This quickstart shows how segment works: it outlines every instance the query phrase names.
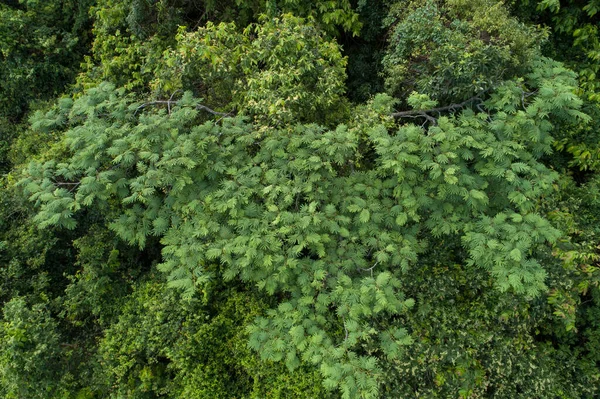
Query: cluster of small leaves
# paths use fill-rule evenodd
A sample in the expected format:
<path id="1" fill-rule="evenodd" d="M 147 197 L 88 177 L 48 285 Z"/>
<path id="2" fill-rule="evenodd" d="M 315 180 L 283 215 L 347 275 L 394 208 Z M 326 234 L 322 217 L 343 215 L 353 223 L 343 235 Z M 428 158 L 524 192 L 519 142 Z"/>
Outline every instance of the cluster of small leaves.
<path id="1" fill-rule="evenodd" d="M 68 284 L 59 300 L 60 316 L 76 327 L 91 329 L 95 325 L 105 328 L 115 322 L 122 310 L 124 300 L 130 292 L 135 281 L 143 278 L 145 271 L 151 267 L 140 259 L 144 256 L 153 260 L 151 247 L 145 254 L 134 248 L 127 246 L 105 227 L 95 226 L 90 226 L 86 234 L 74 241 L 73 246 L 77 253 L 77 271 L 68 277 Z"/>
<path id="2" fill-rule="evenodd" d="M 30 101 L 51 98 L 62 91 L 75 75 L 88 43 L 89 18 L 87 12 L 92 0 L 77 1 L 73 0 L 53 0 L 49 1 L 33 1 L 1 2 L 0 7 L 0 74 L 2 82 L 0 86 L 0 116 L 17 120 L 26 112 Z"/>
<path id="3" fill-rule="evenodd" d="M 592 362 L 597 361 L 598 323 L 594 318 L 598 312 L 599 255 L 598 248 L 598 179 L 597 172 L 599 167 L 598 124 L 600 113 L 598 90 L 600 86 L 598 77 L 599 65 L 598 2 L 594 0 L 570 1 L 543 0 L 535 1 L 514 2 L 514 8 L 535 23 L 548 25 L 553 31 L 546 52 L 554 58 L 562 61 L 578 73 L 578 88 L 575 92 L 585 101 L 581 109 L 591 117 L 589 122 L 562 126 L 557 131 L 554 146 L 560 152 L 547 161 L 563 172 L 555 187 L 555 193 L 544 206 L 550 218 L 565 234 L 553 247 L 554 256 L 561 260 L 564 278 L 549 280 L 548 302 L 552 305 L 557 326 L 555 334 L 570 343 L 579 342 L 586 348 L 581 352 Z"/>
<path id="4" fill-rule="evenodd" d="M 553 307 L 555 317 L 566 331 L 570 332 L 572 337 L 575 334 L 586 336 L 586 344 L 596 341 L 598 334 L 598 326 L 596 321 L 587 320 L 589 314 L 597 313 L 598 305 L 596 298 L 600 281 L 600 252 L 598 246 L 598 217 L 600 210 L 598 203 L 599 189 L 597 176 L 584 184 L 577 186 L 571 177 L 563 176 L 558 183 L 556 192 L 551 201 L 546 205 L 549 217 L 565 234 L 554 246 L 553 251 L 555 256 L 561 260 L 563 269 L 568 278 L 559 281 L 549 293 L 548 300 Z M 590 354 L 595 352 L 591 349 Z"/>
<path id="5" fill-rule="evenodd" d="M 313 19 L 329 36 L 343 31 L 357 35 L 361 26 L 357 14 L 352 8 L 349 0 L 332 0 L 308 2 L 295 0 L 276 1 L 272 0 L 258 0 L 248 1 L 230 0 L 222 1 L 162 0 L 150 2 L 142 0 L 99 0 L 91 10 L 94 20 L 93 34 L 94 40 L 91 51 L 91 56 L 87 57 L 85 69 L 78 82 L 81 88 L 90 88 L 105 80 L 135 91 L 147 91 L 157 71 L 161 69 L 163 52 L 173 50 L 177 32 L 180 27 L 188 27 L 193 31 L 197 28 L 209 27 L 223 23 L 235 24 L 240 30 L 261 18 L 268 20 L 276 18 L 285 13 L 292 13 L 296 16 Z M 186 86 L 186 90 L 194 88 Z"/>
<path id="6" fill-rule="evenodd" d="M 560 2 L 559 0 L 540 0 L 535 2 L 537 6 L 536 14 L 542 13 L 541 18 L 543 22 L 553 27 L 556 33 L 554 40 L 557 56 L 568 64 L 573 65 L 580 74 L 580 94 L 586 99 L 592 101 L 600 101 L 600 80 L 598 76 L 600 69 L 599 63 L 600 59 L 600 34 L 598 27 L 600 4 L 597 0 L 572 0 Z M 561 51 L 566 52 L 561 55 Z"/>
<path id="7" fill-rule="evenodd" d="M 386 21 L 391 25 L 388 51 L 383 61 L 388 91 L 402 98 L 414 90 L 424 93 L 441 102 L 462 101 L 474 95 L 495 87 L 505 79 L 523 75 L 531 59 L 535 56 L 537 44 L 543 37 L 542 33 L 517 21 L 509 15 L 502 3 L 497 1 L 459 0 L 440 2 L 429 0 L 414 0 L 407 5 L 403 2 L 396 2 L 391 9 Z"/>
<path id="8" fill-rule="evenodd" d="M 15 297 L 3 305 L 3 317 L 0 323 L 0 341 L 3 347 L 0 359 L 0 392 L 6 399 L 29 398 L 40 398 L 58 397 L 57 392 L 61 386 L 60 370 L 56 367 L 61 351 L 59 345 L 61 338 L 58 332 L 56 321 L 52 318 L 46 305 L 40 304 L 29 306 L 23 298 Z"/>
<path id="9" fill-rule="evenodd" d="M 138 284 L 132 295 L 128 297 L 118 321 L 107 328 L 99 344 L 98 362 L 101 368 L 96 372 L 97 392 L 111 398 L 145 398 L 151 396 L 163 396 L 196 399 L 223 398 L 258 399 L 266 397 L 280 398 L 293 397 L 297 398 L 332 397 L 314 382 L 316 371 L 304 368 L 292 374 L 281 365 L 261 361 L 246 347 L 247 335 L 243 327 L 266 307 L 252 292 L 221 288 L 217 291 L 212 291 L 209 302 L 197 299 L 182 300 L 177 293 L 160 283 L 150 281 Z"/>
<path id="10" fill-rule="evenodd" d="M 324 30 L 330 35 L 335 35 L 341 32 L 346 32 L 356 36 L 359 34 L 362 24 L 359 19 L 359 15 L 353 7 L 352 2 L 348 0 L 324 0 L 309 2 L 298 0 L 286 0 L 280 1 L 270 0 L 266 0 L 266 15 L 270 18 L 282 13 L 290 13 L 297 16 L 304 17 L 313 17 Z"/>
<path id="11" fill-rule="evenodd" d="M 563 162 L 564 166 L 581 172 L 591 174 L 600 170 L 600 148 L 598 145 L 598 137 L 597 133 L 600 125 L 600 103 L 587 103 L 583 106 L 585 111 L 591 118 L 591 122 L 567 127 L 561 131 L 554 143 L 556 150 L 562 153 L 567 160 Z"/>
<path id="12" fill-rule="evenodd" d="M 293 121 L 331 123 L 342 116 L 346 108 L 344 99 L 346 58 L 342 57 L 340 46 L 333 41 L 327 40 L 312 19 L 305 20 L 286 13 L 280 18 L 262 19 L 262 23 L 247 26 L 241 34 L 233 23 L 214 25 L 210 23 L 196 31 L 187 33 L 182 29 L 177 37 L 178 45 L 165 56 L 164 64 L 166 68 L 158 72 L 154 85 L 156 91 L 166 93 L 181 89 L 191 89 L 212 104 L 225 106 L 227 110 L 238 109 L 254 117 L 257 123 L 281 126 Z"/>
<path id="13" fill-rule="evenodd" d="M 432 248 L 422 259 L 422 267 L 416 268 L 406 286 L 407 292 L 415 296 L 417 305 L 404 322 L 410 325 L 414 341 L 402 359 L 384 364 L 384 376 L 385 380 L 382 397 L 450 397 L 465 398 L 480 397 L 502 399 L 537 397 L 535 398 L 592 398 L 598 391 L 597 376 L 585 370 L 593 370 L 593 362 L 573 348 L 553 345 L 546 334 L 552 329 L 551 307 L 544 303 L 544 298 L 524 301 L 520 298 L 503 294 L 494 288 L 493 280 L 483 274 L 453 262 L 459 249 L 451 252 L 441 248 Z M 546 269 L 552 269 L 551 259 L 546 259 Z M 556 269 L 560 270 L 559 262 L 554 261 Z"/>
<path id="14" fill-rule="evenodd" d="M 83 73 L 79 76 L 78 83 L 81 88 L 93 87 L 102 81 L 109 81 L 132 90 L 146 90 L 162 57 L 162 53 L 175 43 L 175 35 L 179 26 L 204 24 L 210 20 L 218 21 L 233 17 L 240 17 L 232 10 L 233 2 L 227 1 L 216 2 L 210 1 L 200 3 L 186 0 L 167 1 L 163 0 L 152 2 L 140 0 L 98 0 L 89 11 L 94 18 L 93 33 L 94 40 L 91 47 L 90 55 L 86 59 Z"/>

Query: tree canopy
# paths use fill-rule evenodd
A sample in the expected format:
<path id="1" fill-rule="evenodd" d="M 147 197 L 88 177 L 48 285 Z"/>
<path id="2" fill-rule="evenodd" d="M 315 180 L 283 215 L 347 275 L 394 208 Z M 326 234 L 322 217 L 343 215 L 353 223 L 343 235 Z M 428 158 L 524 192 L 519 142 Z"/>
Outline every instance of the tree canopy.
<path id="1" fill-rule="evenodd" d="M 0 5 L 1 86 L 0 129 L 0 274 L 0 394 L 7 398 L 483 398 L 594 398 L 600 393 L 599 184 L 599 102 L 597 5 L 595 1 L 388 0 L 372 5 L 365 1 L 193 1 L 97 0 L 85 2 L 18 0 Z"/>

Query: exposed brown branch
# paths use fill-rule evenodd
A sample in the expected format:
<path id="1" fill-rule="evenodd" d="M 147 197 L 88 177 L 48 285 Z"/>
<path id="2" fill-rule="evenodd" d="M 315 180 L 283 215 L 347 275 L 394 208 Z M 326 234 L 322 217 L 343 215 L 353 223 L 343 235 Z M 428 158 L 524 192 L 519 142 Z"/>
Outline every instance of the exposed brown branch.
<path id="1" fill-rule="evenodd" d="M 80 181 L 76 182 L 67 182 L 53 181 L 53 184 L 57 187 L 62 187 L 64 186 L 69 187 L 68 190 L 69 192 L 73 192 L 81 183 Z"/>
<path id="2" fill-rule="evenodd" d="M 342 316 L 343 324 L 345 332 L 345 336 L 344 341 L 345 342 L 348 340 L 349 332 L 346 325 L 346 321 L 344 316 Z"/>
<path id="3" fill-rule="evenodd" d="M 363 268 L 359 268 L 360 270 L 365 271 L 369 271 L 371 273 L 371 277 L 373 277 L 373 269 L 378 265 L 379 261 L 377 261 L 372 267 L 364 269 Z"/>
<path id="4" fill-rule="evenodd" d="M 446 106 L 434 108 L 426 110 L 412 110 L 395 112 L 390 115 L 395 118 L 424 118 L 431 122 L 435 124 L 438 120 L 430 114 L 435 113 L 440 114 L 443 112 L 449 111 L 453 112 L 463 108 L 469 104 L 477 101 L 479 106 L 483 100 L 479 96 L 475 96 L 471 98 L 460 103 L 452 104 Z"/>
<path id="5" fill-rule="evenodd" d="M 135 116 L 140 110 L 149 106 L 158 105 L 167 105 L 170 114 L 170 109 L 171 105 L 176 105 L 177 101 L 167 100 L 158 100 L 142 104 L 138 107 L 134 113 Z M 199 104 L 194 107 L 198 110 L 202 110 L 210 113 L 214 115 L 224 117 L 233 115 L 230 113 L 225 113 L 216 111 L 204 105 Z"/>
<path id="6" fill-rule="evenodd" d="M 427 114 L 426 112 L 431 111 L 433 112 L 433 110 L 430 110 L 426 111 L 419 111 L 418 113 L 410 115 L 395 115 L 399 113 L 395 113 L 391 115 L 397 118 L 425 118 L 427 122 L 428 121 L 434 124 L 438 122 L 436 118 L 432 116 Z M 410 112 L 408 111 L 402 111 L 405 112 Z"/>
<path id="7" fill-rule="evenodd" d="M 171 94 L 171 95 L 168 101 L 169 101 L 168 108 L 168 112 L 170 116 L 171 113 L 171 109 L 170 102 L 174 100 L 173 99 L 176 93 L 182 90 L 179 89 L 177 90 Z"/>

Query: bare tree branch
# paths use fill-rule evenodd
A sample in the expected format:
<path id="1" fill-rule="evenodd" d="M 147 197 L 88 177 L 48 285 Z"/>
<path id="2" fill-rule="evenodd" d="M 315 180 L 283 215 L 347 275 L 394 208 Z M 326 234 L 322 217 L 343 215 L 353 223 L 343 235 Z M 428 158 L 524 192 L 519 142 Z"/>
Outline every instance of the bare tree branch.
<path id="1" fill-rule="evenodd" d="M 469 104 L 476 101 L 479 103 L 476 105 L 480 105 L 483 101 L 479 96 L 475 96 L 471 98 L 460 103 L 452 104 L 446 106 L 434 108 L 427 110 L 412 110 L 395 112 L 390 115 L 395 118 L 424 118 L 433 123 L 437 123 L 437 119 L 429 114 L 437 113 L 439 118 L 442 112 L 451 111 L 455 111 L 463 108 Z"/>
<path id="2" fill-rule="evenodd" d="M 391 115 L 398 118 L 422 118 L 426 119 L 425 123 L 428 121 L 434 124 L 438 123 L 436 118 L 432 116 L 427 114 L 428 111 L 418 111 L 420 112 L 414 114 L 408 115 L 403 115 L 397 116 L 398 112 Z M 406 112 L 410 112 L 408 111 L 403 111 Z M 428 110 L 431 111 L 433 110 Z"/>
<path id="3" fill-rule="evenodd" d="M 72 192 L 77 189 L 77 188 L 81 183 L 81 181 L 75 182 L 67 182 L 53 181 L 53 184 L 57 187 L 62 187 L 64 186 L 69 187 L 67 191 Z"/>
<path id="4" fill-rule="evenodd" d="M 170 103 L 173 99 L 173 98 L 177 92 L 181 91 L 181 89 L 177 89 L 179 90 L 174 91 L 171 95 L 169 99 L 168 110 L 169 116 L 171 113 L 171 108 Z"/>
<path id="5" fill-rule="evenodd" d="M 344 342 L 348 340 L 349 332 L 346 325 L 346 321 L 344 316 L 342 316 L 343 323 L 345 331 L 345 335 Z"/>
<path id="6" fill-rule="evenodd" d="M 172 104 L 176 106 L 177 101 L 167 100 L 158 100 L 142 104 L 138 107 L 134 113 L 134 116 L 142 109 L 149 106 L 158 105 L 167 105 L 170 114 L 170 108 Z M 224 117 L 233 115 L 230 113 L 226 113 L 215 111 L 208 107 L 200 104 L 199 104 L 194 107 L 198 110 L 202 110 L 210 113 L 214 115 Z"/>
<path id="7" fill-rule="evenodd" d="M 373 276 L 373 269 L 378 265 L 379 261 L 377 261 L 372 267 L 364 269 L 363 268 L 359 268 L 359 270 L 366 271 L 370 271 L 371 275 L 372 278 Z"/>

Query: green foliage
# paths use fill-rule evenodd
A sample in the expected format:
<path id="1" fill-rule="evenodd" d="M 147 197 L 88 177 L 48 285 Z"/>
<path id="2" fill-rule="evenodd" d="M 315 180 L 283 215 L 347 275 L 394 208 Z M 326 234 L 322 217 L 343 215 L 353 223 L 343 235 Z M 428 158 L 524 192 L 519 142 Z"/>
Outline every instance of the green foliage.
<path id="1" fill-rule="evenodd" d="M 210 295 L 210 302 L 194 299 L 182 301 L 175 291 L 168 289 L 162 284 L 150 282 L 140 285 L 128 299 L 117 322 L 109 327 L 99 345 L 100 366 L 102 370 L 104 397 L 147 398 L 161 396 L 196 399 L 207 398 L 297 398 L 330 397 L 315 381 L 314 371 L 304 369 L 292 374 L 280 365 L 260 362 L 248 348 L 244 326 L 263 310 L 265 305 L 259 301 L 254 293 L 224 289 Z"/>
<path id="2" fill-rule="evenodd" d="M 577 170 L 595 172 L 600 170 L 600 148 L 598 145 L 598 132 L 600 117 L 600 104 L 586 103 L 584 106 L 585 111 L 591 118 L 590 123 L 582 124 L 565 129 L 561 133 L 555 142 L 554 147 L 566 155 L 566 167 Z"/>
<path id="3" fill-rule="evenodd" d="M 9 170 L 11 165 L 9 159 L 9 155 L 11 143 L 14 135 L 13 131 L 14 127 L 8 121 L 1 117 L 0 122 L 0 136 L 2 139 L 0 142 L 0 174 L 5 174 Z"/>
<path id="4" fill-rule="evenodd" d="M 154 260 L 151 252 L 141 253 L 134 248 L 127 247 L 111 233 L 108 229 L 97 226 L 91 226 L 86 235 L 75 240 L 73 244 L 74 248 L 77 252 L 77 271 L 69 277 L 69 283 L 64 292 L 64 296 L 60 298 L 61 315 L 74 326 L 88 328 L 94 324 L 104 328 L 115 322 L 122 311 L 123 302 L 130 293 L 132 285 L 150 268 L 148 264 Z"/>
<path id="5" fill-rule="evenodd" d="M 569 277 L 549 293 L 549 302 L 554 306 L 554 314 L 567 331 L 586 331 L 586 336 L 590 331 L 596 331 L 592 335 L 598 334 L 597 323 L 584 321 L 589 313 L 597 312 L 597 292 L 600 281 L 600 273 L 598 265 L 600 258 L 597 242 L 597 237 L 600 233 L 597 222 L 600 215 L 598 177 L 596 176 L 585 184 L 580 186 L 576 185 L 571 178 L 563 177 L 556 193 L 548 205 L 549 216 L 566 234 L 555 246 L 554 251 L 556 256 L 562 260 L 563 268 Z"/>
<path id="6" fill-rule="evenodd" d="M 335 34 L 339 28 L 357 35 L 361 27 L 357 13 L 353 11 L 348 0 L 306 2 L 289 0 L 279 2 L 271 0 L 242 1 L 238 0 L 218 1 L 162 0 L 154 2 L 139 0 L 99 0 L 92 12 L 96 18 L 93 31 L 95 39 L 92 48 L 92 56 L 87 59 L 86 72 L 80 76 L 79 84 L 82 89 L 92 87 L 103 81 L 109 81 L 130 90 L 146 91 L 156 72 L 161 66 L 163 52 L 174 48 L 176 34 L 180 26 L 187 26 L 194 30 L 206 26 L 209 30 L 220 23 L 234 23 L 242 29 L 262 16 L 267 21 L 286 13 L 315 20 L 317 25 L 329 34 Z M 314 32 L 301 32 L 308 36 Z"/>
<path id="7" fill-rule="evenodd" d="M 546 52 L 563 61 L 578 73 L 579 88 L 577 92 L 585 101 L 583 108 L 592 118 L 589 123 L 566 127 L 561 130 L 554 145 L 561 152 L 550 161 L 564 172 L 556 187 L 555 194 L 546 205 L 551 220 L 565 232 L 563 238 L 555 244 L 553 252 L 562 262 L 564 277 L 556 282 L 548 294 L 548 302 L 552 305 L 558 335 L 592 364 L 597 364 L 599 330 L 597 321 L 598 307 L 598 224 L 598 124 L 600 112 L 598 90 L 600 83 L 597 76 L 598 68 L 598 6 L 597 1 L 544 1 L 515 4 L 515 8 L 531 19 L 549 26 L 554 30 Z"/>
<path id="8" fill-rule="evenodd" d="M 417 0 L 409 2 L 396 2 L 391 9 L 387 21 L 391 27 L 388 51 L 383 61 L 385 67 L 386 83 L 389 92 L 405 98 L 412 91 L 424 93 L 441 102 L 458 102 L 496 87 L 505 79 L 523 75 L 529 66 L 529 61 L 535 56 L 538 43 L 543 37 L 542 33 L 517 21 L 509 15 L 502 3 L 495 0 L 455 0 L 443 2 L 428 0 Z"/>
<path id="9" fill-rule="evenodd" d="M 63 388 L 63 379 L 68 378 L 67 374 L 62 376 L 60 338 L 56 321 L 52 318 L 45 304 L 28 305 L 22 298 L 15 297 L 4 305 L 3 316 L 0 326 L 0 341 L 2 345 L 2 350 L 0 358 L 0 392 L 6 399 L 17 398 L 58 398 Z"/>
<path id="10" fill-rule="evenodd" d="M 347 70 L 348 78 L 346 83 L 348 91 L 347 95 L 350 100 L 357 103 L 364 103 L 377 93 L 384 92 L 381 61 L 385 54 L 386 30 L 382 22 L 388 12 L 388 1 L 371 2 L 364 0 L 358 0 L 356 10 L 359 14 L 362 26 L 359 37 L 340 37 L 340 43 L 343 47 L 345 55 L 348 55 L 348 65 Z"/>
<path id="11" fill-rule="evenodd" d="M 14 297 L 29 297 L 35 303 L 46 300 L 54 295 L 64 287 L 65 280 L 63 274 L 71 269 L 73 261 L 70 242 L 73 238 L 73 232 L 49 230 L 40 231 L 31 219 L 33 215 L 31 211 L 25 204 L 26 199 L 15 191 L 13 179 L 9 176 L 0 178 L 0 299 L 2 303 L 7 302 Z"/>
<path id="12" fill-rule="evenodd" d="M 597 171 L 600 151 L 598 144 L 598 124 L 600 113 L 600 61 L 600 34 L 598 30 L 599 15 L 598 10 L 598 2 L 594 0 L 570 0 L 566 1 L 532 1 L 518 2 L 513 6 L 526 17 L 540 24 L 547 25 L 554 31 L 546 48 L 546 53 L 563 62 L 578 73 L 578 85 L 577 94 L 586 101 L 584 109 L 592 118 L 592 123 L 574 127 L 562 132 L 555 144 L 556 148 L 567 155 L 566 166 L 582 170 Z"/>
<path id="13" fill-rule="evenodd" d="M 143 90 L 151 78 L 154 67 L 160 59 L 162 53 L 173 41 L 173 36 L 179 25 L 184 23 L 188 14 L 192 18 L 198 17 L 195 12 L 189 9 L 186 1 L 177 1 L 170 5 L 168 1 L 151 2 L 138 0 L 117 1 L 111 0 L 100 0 L 90 11 L 94 18 L 93 36 L 94 40 L 91 49 L 91 56 L 87 56 L 85 70 L 78 80 L 79 86 L 83 88 L 94 86 L 102 80 L 112 81 L 129 89 Z"/>
<path id="14" fill-rule="evenodd" d="M 586 94 L 586 99 L 592 101 L 600 101 L 600 81 L 598 77 L 600 70 L 600 34 L 598 27 L 600 4 L 597 0 L 570 0 L 561 2 L 557 0 L 550 1 L 546 0 L 537 2 L 537 11 L 545 12 L 546 22 L 553 27 L 556 32 L 555 45 L 559 48 L 555 49 L 564 53 L 557 53 L 558 57 L 573 65 L 580 75 L 580 92 Z"/>
<path id="15" fill-rule="evenodd" d="M 549 191 L 556 176 L 537 160 L 551 150 L 553 123 L 574 123 L 587 117 L 577 110 L 581 103 L 573 93 L 574 76 L 556 63 L 541 58 L 524 81 L 503 83 L 482 106 L 487 112 L 466 111 L 442 118 L 426 129 L 413 125 L 391 126 L 390 120 L 367 108 L 354 121 L 331 130 L 310 124 L 262 132 L 238 117 L 200 123 L 198 102 L 188 94 L 168 111 L 142 110 L 120 89 L 104 84 L 78 99 L 56 117 L 65 121 L 65 145 L 71 155 L 64 161 L 32 162 L 20 184 L 41 208 L 35 220 L 42 226 L 76 227 L 75 214 L 85 207 L 105 208 L 110 202 L 121 209 L 109 226 L 121 238 L 143 248 L 150 236 L 162 236 L 164 262 L 158 268 L 168 273 L 172 286 L 182 288 L 188 297 L 215 278 L 212 265 L 222 264 L 224 281 L 237 279 L 254 284 L 264 293 L 284 295 L 281 301 L 250 327 L 250 345 L 266 360 L 284 361 L 292 370 L 302 362 L 318 364 L 328 388 L 340 387 L 344 397 L 376 397 L 381 373 L 381 359 L 398 360 L 412 339 L 400 320 L 415 302 L 405 295 L 402 282 L 423 253 L 443 236 L 461 240 L 466 252 L 461 260 L 466 267 L 487 270 L 498 289 L 534 297 L 544 290 L 546 272 L 535 259 L 546 251 L 545 242 L 554 242 L 559 234 L 537 211 L 538 200 Z M 376 100 L 380 111 L 394 102 L 380 98 Z M 522 93 L 534 92 L 524 104 Z"/>
<path id="16" fill-rule="evenodd" d="M 88 44 L 88 17 L 87 12 L 93 1 L 58 0 L 46 1 L 21 0 L 16 4 L 0 3 L 0 74 L 2 81 L 0 88 L 0 116 L 17 120 L 24 114 L 28 107 L 28 102 L 37 99 L 47 99 L 53 97 L 72 81 Z"/>
<path id="17" fill-rule="evenodd" d="M 493 288 L 493 281 L 487 276 L 452 263 L 451 255 L 446 251 L 432 250 L 424 257 L 435 265 L 424 265 L 415 271 L 406 289 L 415 296 L 418 305 L 406 321 L 411 327 L 415 339 L 403 359 L 387 364 L 383 397 L 421 397 L 444 398 L 451 397 L 468 398 L 475 397 L 498 398 L 556 398 L 558 393 L 569 398 L 590 398 L 597 394 L 597 379 L 583 371 L 595 364 L 565 347 L 557 348 L 543 334 L 551 322 L 550 308 L 540 300 L 523 301 L 513 296 L 503 295 Z M 552 273 L 551 259 L 546 259 L 546 268 Z"/>
<path id="18" fill-rule="evenodd" d="M 347 0 L 324 0 L 309 2 L 298 0 L 285 0 L 281 1 L 273 0 L 268 0 L 265 2 L 266 16 L 273 17 L 280 13 L 290 13 L 302 17 L 312 17 L 318 21 L 319 26 L 330 34 L 335 34 L 341 31 L 348 32 L 354 36 L 358 35 L 362 25 L 359 19 L 358 13 L 352 8 L 351 1 Z"/>
<path id="19" fill-rule="evenodd" d="M 182 30 L 178 36 L 178 45 L 166 56 L 164 72 L 159 73 L 154 85 L 158 92 L 169 93 L 177 89 L 192 89 L 210 103 L 225 106 L 227 110 L 235 109 L 252 116 L 257 123 L 281 126 L 293 121 L 330 123 L 343 116 L 345 102 L 343 98 L 346 60 L 341 55 L 339 45 L 325 39 L 312 20 L 304 20 L 288 14 L 271 20 L 264 19 L 262 24 L 248 26 L 243 33 L 238 33 L 235 24 L 211 24 L 194 32 L 186 33 Z"/>

